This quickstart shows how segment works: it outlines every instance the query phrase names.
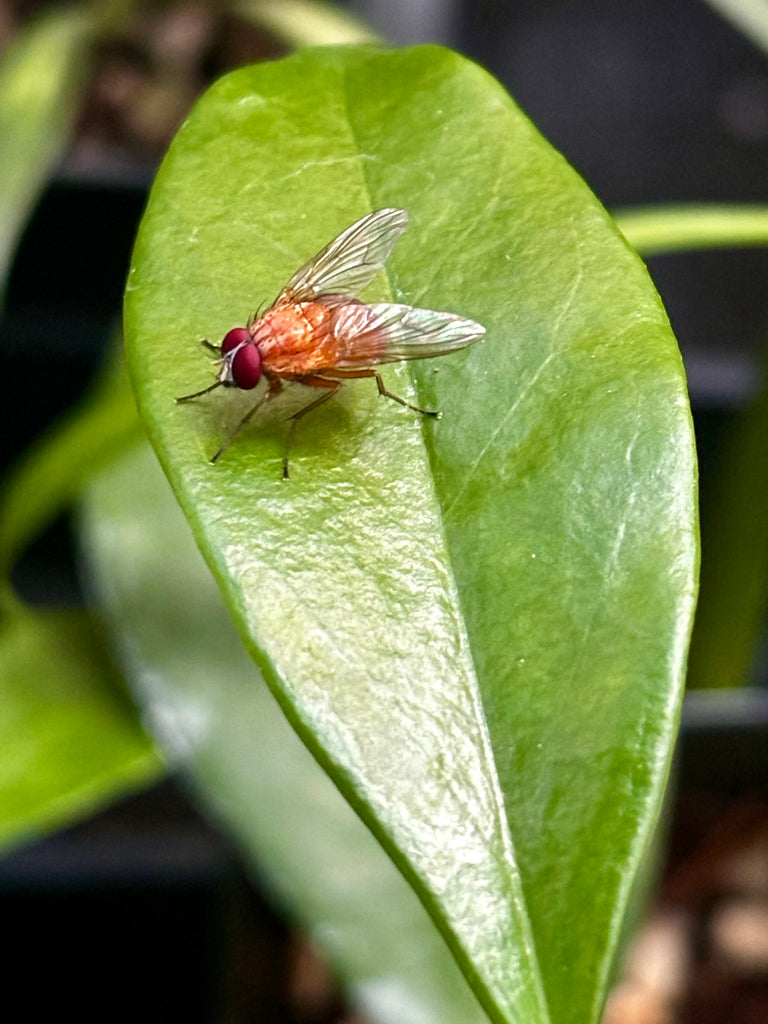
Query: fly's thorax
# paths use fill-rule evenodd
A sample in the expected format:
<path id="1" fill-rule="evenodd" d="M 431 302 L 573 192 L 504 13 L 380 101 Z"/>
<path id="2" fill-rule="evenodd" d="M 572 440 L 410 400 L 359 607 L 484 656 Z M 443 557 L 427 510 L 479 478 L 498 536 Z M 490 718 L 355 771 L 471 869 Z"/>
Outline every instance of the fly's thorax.
<path id="1" fill-rule="evenodd" d="M 265 371 L 277 376 L 300 376 L 313 371 L 317 364 L 318 355 L 329 335 L 332 311 L 322 299 L 297 303 L 281 303 L 268 310 L 251 328 L 251 336 L 260 353 Z"/>

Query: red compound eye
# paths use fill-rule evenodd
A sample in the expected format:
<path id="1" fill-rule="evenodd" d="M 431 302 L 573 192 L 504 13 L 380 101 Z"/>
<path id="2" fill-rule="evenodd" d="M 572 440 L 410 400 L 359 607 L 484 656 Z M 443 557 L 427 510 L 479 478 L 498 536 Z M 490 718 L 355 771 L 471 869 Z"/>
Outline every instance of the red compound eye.
<path id="1" fill-rule="evenodd" d="M 231 371 L 234 384 L 240 389 L 247 390 L 254 388 L 259 382 L 261 375 L 261 357 L 258 349 L 254 343 L 250 342 L 237 351 L 232 361 Z"/>
<path id="2" fill-rule="evenodd" d="M 222 340 L 220 348 L 222 355 L 225 355 L 240 345 L 251 341 L 250 334 L 246 328 L 234 328 L 227 333 Z"/>

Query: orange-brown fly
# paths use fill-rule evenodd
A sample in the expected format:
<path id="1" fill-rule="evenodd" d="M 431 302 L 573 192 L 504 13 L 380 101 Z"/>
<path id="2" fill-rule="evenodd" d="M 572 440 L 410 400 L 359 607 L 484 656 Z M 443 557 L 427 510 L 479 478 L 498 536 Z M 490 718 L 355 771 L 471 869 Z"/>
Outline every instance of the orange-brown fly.
<path id="1" fill-rule="evenodd" d="M 454 314 L 389 303 L 364 304 L 354 297 L 384 266 L 409 220 L 405 210 L 386 208 L 370 214 L 350 226 L 296 272 L 264 314 L 227 333 L 218 346 L 206 340 L 202 343 L 217 354 L 219 369 L 216 381 L 202 390 L 176 399 L 179 403 L 200 397 L 221 386 L 251 390 L 264 377 L 268 383 L 267 391 L 244 416 L 210 461 L 215 462 L 264 402 L 276 397 L 285 381 L 296 381 L 307 386 L 323 389 L 323 393 L 290 417 L 291 423 L 283 463 L 283 477 L 287 479 L 289 454 L 297 421 L 330 398 L 348 378 L 375 377 L 379 393 L 421 414 L 438 417 L 440 413 L 416 407 L 388 390 L 375 366 L 390 362 L 435 357 L 469 346 L 486 332 L 480 324 Z"/>

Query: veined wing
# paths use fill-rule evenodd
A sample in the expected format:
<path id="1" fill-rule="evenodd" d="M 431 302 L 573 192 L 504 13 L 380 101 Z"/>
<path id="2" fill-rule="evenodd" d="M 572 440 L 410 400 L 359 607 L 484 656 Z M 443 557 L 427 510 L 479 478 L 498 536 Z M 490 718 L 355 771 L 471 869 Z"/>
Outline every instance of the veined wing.
<path id="1" fill-rule="evenodd" d="M 417 308 L 402 304 L 372 304 L 352 303 L 338 308 L 333 319 L 333 332 L 338 342 L 339 356 L 335 363 L 338 368 L 356 368 L 396 361 L 436 357 L 469 346 L 485 334 L 485 328 L 475 321 L 450 313 Z"/>
<path id="2" fill-rule="evenodd" d="M 327 245 L 293 275 L 281 292 L 275 303 L 308 301 L 324 294 L 339 294 L 354 296 L 382 270 L 397 240 L 409 223 L 407 211 L 393 208 L 386 208 L 370 214 L 353 224 Z"/>

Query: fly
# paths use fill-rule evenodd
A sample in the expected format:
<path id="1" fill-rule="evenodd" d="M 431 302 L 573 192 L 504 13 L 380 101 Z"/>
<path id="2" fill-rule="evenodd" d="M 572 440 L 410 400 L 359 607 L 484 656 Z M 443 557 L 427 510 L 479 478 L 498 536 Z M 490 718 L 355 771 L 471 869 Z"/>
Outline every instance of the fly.
<path id="1" fill-rule="evenodd" d="M 283 479 L 289 477 L 289 456 L 297 422 L 332 397 L 347 379 L 374 377 L 380 394 L 422 415 L 439 418 L 441 413 L 416 406 L 388 390 L 375 367 L 389 362 L 436 357 L 468 346 L 484 335 L 486 329 L 474 321 L 451 313 L 428 310 L 397 303 L 364 303 L 355 297 L 384 267 L 398 239 L 408 225 L 408 213 L 402 209 L 386 208 L 363 217 L 329 243 L 293 275 L 265 313 L 227 332 L 218 346 L 205 339 L 202 343 L 216 354 L 219 368 L 216 380 L 204 389 L 175 399 L 178 403 L 196 399 L 221 386 L 252 390 L 264 376 L 268 389 L 240 421 L 209 461 L 215 463 L 261 406 L 279 393 L 285 382 L 297 382 L 323 392 L 292 415 L 283 462 Z"/>

